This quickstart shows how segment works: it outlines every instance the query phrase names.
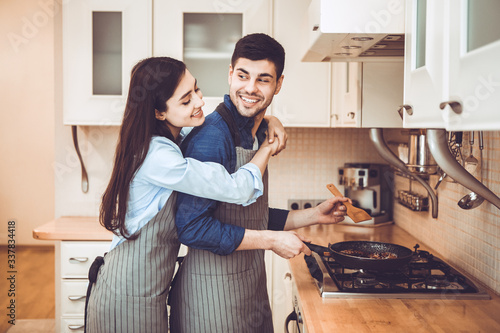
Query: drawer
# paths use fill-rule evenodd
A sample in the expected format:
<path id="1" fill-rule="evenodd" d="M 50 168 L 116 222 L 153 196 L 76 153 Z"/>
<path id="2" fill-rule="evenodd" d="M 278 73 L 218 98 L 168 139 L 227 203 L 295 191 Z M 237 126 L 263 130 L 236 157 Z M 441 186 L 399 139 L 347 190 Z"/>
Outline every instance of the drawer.
<path id="1" fill-rule="evenodd" d="M 60 323 L 61 323 L 60 332 L 63 333 L 80 332 L 84 332 L 84 317 L 82 316 L 80 317 L 62 317 Z"/>
<path id="2" fill-rule="evenodd" d="M 61 308 L 63 316 L 79 316 L 84 315 L 85 308 L 86 292 L 87 292 L 88 280 L 72 279 L 63 279 L 61 283 Z"/>
<path id="3" fill-rule="evenodd" d="M 106 251 L 108 253 L 111 242 L 107 241 L 62 241 L 61 244 L 60 258 L 61 268 L 61 278 L 72 278 L 87 279 L 89 269 L 94 260 L 98 256 L 103 256 Z"/>

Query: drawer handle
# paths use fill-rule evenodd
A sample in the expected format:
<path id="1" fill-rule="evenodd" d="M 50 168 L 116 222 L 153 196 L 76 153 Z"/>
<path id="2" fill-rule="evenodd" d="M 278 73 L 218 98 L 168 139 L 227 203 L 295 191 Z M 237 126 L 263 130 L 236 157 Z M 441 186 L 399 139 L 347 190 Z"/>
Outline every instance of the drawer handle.
<path id="1" fill-rule="evenodd" d="M 79 296 L 68 296 L 68 299 L 72 301 L 74 301 L 85 300 L 86 298 L 86 296 L 85 295 L 81 295 Z"/>
<path id="2" fill-rule="evenodd" d="M 71 330 L 80 330 L 84 328 L 84 325 L 68 325 L 68 328 Z"/>
<path id="3" fill-rule="evenodd" d="M 86 257 L 73 257 L 69 258 L 69 260 L 71 263 L 84 263 L 88 261 L 88 258 Z"/>

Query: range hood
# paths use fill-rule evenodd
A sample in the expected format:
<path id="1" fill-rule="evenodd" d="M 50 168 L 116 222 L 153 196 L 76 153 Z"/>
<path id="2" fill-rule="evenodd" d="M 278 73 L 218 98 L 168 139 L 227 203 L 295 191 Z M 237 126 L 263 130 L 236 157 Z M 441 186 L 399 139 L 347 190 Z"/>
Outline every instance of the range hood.
<path id="1" fill-rule="evenodd" d="M 312 0 L 309 7 L 306 28 L 306 41 L 307 49 L 302 61 L 307 62 L 334 62 L 403 61 L 404 51 L 404 0 Z"/>

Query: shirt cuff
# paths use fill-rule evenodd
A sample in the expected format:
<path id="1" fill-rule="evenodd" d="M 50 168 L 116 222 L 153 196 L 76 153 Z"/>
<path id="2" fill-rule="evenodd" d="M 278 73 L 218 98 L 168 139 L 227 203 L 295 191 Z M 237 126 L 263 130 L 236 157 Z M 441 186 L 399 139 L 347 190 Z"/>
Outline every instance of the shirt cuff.
<path id="1" fill-rule="evenodd" d="M 257 198 L 259 198 L 262 194 L 263 196 L 264 186 L 262 180 L 262 176 L 260 170 L 255 164 L 251 163 L 248 163 L 244 165 L 239 168 L 242 169 L 249 171 L 253 177 L 254 191 L 252 197 L 245 203 L 241 205 L 243 206 L 247 206 L 251 204 L 256 202 Z"/>
<path id="2" fill-rule="evenodd" d="M 269 215 L 268 230 L 279 231 L 285 230 L 284 229 L 289 212 L 288 210 L 279 209 L 273 208 L 269 208 Z"/>

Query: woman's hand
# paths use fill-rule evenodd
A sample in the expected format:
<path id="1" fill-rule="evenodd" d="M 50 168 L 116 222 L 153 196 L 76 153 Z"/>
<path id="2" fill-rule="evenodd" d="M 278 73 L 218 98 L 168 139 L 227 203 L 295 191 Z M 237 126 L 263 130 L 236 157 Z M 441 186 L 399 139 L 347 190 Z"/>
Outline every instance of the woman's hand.
<path id="1" fill-rule="evenodd" d="M 269 143 L 273 143 L 276 139 L 278 142 L 278 149 L 274 155 L 276 155 L 286 148 L 286 143 L 288 138 L 287 134 L 283 125 L 279 119 L 273 116 L 265 116 L 264 118 L 268 124 L 268 137 Z"/>

